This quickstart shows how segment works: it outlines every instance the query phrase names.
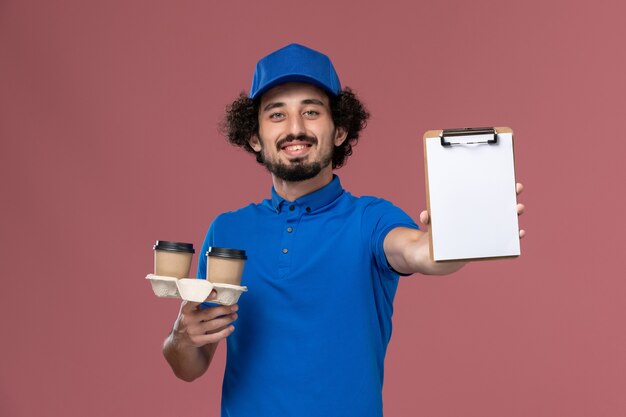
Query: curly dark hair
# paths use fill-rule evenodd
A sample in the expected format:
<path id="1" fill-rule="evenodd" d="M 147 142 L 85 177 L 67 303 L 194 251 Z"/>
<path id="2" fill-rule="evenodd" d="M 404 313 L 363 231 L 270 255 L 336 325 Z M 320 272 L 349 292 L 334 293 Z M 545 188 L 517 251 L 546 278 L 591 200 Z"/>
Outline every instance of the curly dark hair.
<path id="1" fill-rule="evenodd" d="M 351 89 L 347 87 L 337 96 L 329 96 L 331 114 L 335 126 L 347 130 L 347 137 L 341 145 L 335 147 L 332 159 L 332 168 L 338 168 L 344 165 L 348 156 L 352 155 L 352 147 L 357 144 L 361 130 L 365 128 L 370 115 L 363 104 Z M 258 135 L 259 126 L 258 118 L 260 99 L 252 100 L 243 91 L 234 102 L 226 107 L 226 115 L 220 126 L 220 130 L 231 144 L 242 148 L 248 152 L 256 155 L 257 162 L 263 163 L 260 153 L 254 151 L 248 142 L 254 135 Z"/>

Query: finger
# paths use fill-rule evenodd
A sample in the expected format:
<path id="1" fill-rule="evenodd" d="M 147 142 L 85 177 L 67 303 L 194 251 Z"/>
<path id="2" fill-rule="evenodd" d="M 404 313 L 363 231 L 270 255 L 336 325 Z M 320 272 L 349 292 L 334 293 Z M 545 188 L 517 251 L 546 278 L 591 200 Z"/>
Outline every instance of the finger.
<path id="1" fill-rule="evenodd" d="M 517 204 L 517 214 L 520 215 L 524 213 L 525 209 L 525 208 L 524 204 Z"/>
<path id="2" fill-rule="evenodd" d="M 236 304 L 232 306 L 223 306 L 209 307 L 202 309 L 198 309 L 198 307 L 201 303 L 185 301 L 182 306 L 178 321 L 182 326 L 178 331 L 185 331 L 185 329 L 193 328 L 203 322 L 211 320 L 217 317 L 227 315 L 238 310 L 238 306 Z"/>
<path id="3" fill-rule="evenodd" d="M 519 234 L 520 239 L 522 239 L 526 234 L 525 230 L 521 230 L 520 229 Z"/>
<path id="4" fill-rule="evenodd" d="M 214 333 L 198 335 L 192 337 L 191 340 L 194 345 L 198 347 L 209 344 L 216 343 L 224 339 L 232 334 L 235 329 L 234 325 L 229 325 L 223 329 Z"/>
<path id="5" fill-rule="evenodd" d="M 520 183 L 516 183 L 516 193 L 517 195 L 521 194 L 522 190 L 523 192 L 524 186 Z"/>
<path id="6" fill-rule="evenodd" d="M 420 218 L 420 222 L 426 225 L 428 225 L 430 221 L 430 219 L 428 211 L 425 210 L 421 212 L 419 218 Z"/>
<path id="7" fill-rule="evenodd" d="M 215 300 L 217 297 L 217 292 L 214 288 L 209 295 L 206 300 L 207 301 Z"/>
<path id="8" fill-rule="evenodd" d="M 209 307 L 205 309 L 198 311 L 198 318 L 202 321 L 207 321 L 212 320 L 218 317 L 227 315 L 235 312 L 238 310 L 238 306 L 239 305 L 235 304 L 230 306 L 221 306 Z"/>
<path id="9" fill-rule="evenodd" d="M 198 327 L 197 331 L 195 331 L 195 328 L 193 333 L 202 334 L 209 334 L 221 331 L 221 330 L 230 325 L 238 318 L 238 314 L 234 313 L 227 316 L 223 316 L 206 322 L 202 322 Z"/>

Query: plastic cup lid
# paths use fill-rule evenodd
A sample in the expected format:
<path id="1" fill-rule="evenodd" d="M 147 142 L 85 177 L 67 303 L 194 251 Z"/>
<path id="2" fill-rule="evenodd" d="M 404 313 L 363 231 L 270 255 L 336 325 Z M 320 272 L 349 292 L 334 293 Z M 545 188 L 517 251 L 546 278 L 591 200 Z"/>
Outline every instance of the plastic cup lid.
<path id="1" fill-rule="evenodd" d="M 206 256 L 217 257 L 246 260 L 247 258 L 245 250 L 241 250 L 229 248 L 215 247 L 209 247 L 208 252 L 207 250 Z"/>
<path id="2" fill-rule="evenodd" d="M 153 248 L 155 250 L 171 251 L 178 252 L 191 253 L 195 253 L 192 243 L 177 242 L 157 240 Z"/>

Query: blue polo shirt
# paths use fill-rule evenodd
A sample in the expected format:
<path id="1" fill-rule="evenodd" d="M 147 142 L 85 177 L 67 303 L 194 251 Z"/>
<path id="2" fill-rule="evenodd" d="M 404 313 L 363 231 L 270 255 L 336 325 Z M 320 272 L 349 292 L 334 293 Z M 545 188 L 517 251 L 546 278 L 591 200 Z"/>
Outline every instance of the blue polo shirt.
<path id="1" fill-rule="evenodd" d="M 327 186 L 292 202 L 286 201 L 272 189 L 272 198 L 216 217 L 208 231 L 200 254 L 205 254 L 209 246 L 227 247 L 246 250 L 248 257 L 241 282 L 250 290 L 241 296 L 235 330 L 227 340 L 227 359 L 222 392 L 222 417 L 338 416 L 382 417 L 382 392 L 384 359 L 392 328 L 393 301 L 399 277 L 388 265 L 383 249 L 383 241 L 389 231 L 400 226 L 418 229 L 409 216 L 386 200 L 373 197 L 354 197 L 342 188 L 337 175 Z M 206 256 L 200 256 L 199 277 L 206 276 Z"/>

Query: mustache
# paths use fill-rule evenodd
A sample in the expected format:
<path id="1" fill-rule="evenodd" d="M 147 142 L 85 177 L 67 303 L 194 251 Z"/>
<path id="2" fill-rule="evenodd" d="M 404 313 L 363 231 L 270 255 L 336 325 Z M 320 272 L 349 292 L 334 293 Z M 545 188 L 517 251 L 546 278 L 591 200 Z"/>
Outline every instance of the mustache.
<path id="1" fill-rule="evenodd" d="M 301 135 L 291 135 L 291 134 L 281 139 L 276 143 L 277 149 L 278 150 L 280 150 L 286 143 L 294 141 L 303 141 L 308 143 L 312 145 L 316 145 L 318 140 L 314 137 L 303 134 Z"/>

